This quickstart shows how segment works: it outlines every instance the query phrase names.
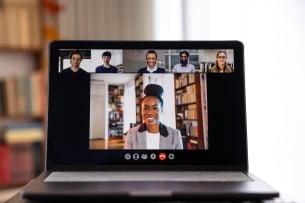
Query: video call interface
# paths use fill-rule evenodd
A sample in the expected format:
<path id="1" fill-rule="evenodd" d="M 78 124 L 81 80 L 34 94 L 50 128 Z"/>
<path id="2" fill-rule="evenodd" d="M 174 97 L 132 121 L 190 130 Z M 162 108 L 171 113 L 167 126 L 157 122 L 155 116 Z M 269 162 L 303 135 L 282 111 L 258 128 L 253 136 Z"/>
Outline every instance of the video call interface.
<path id="1" fill-rule="evenodd" d="M 157 150 L 161 149 L 168 150 L 208 150 L 209 146 L 207 74 L 230 74 L 234 72 L 234 49 L 228 49 L 223 50 L 215 49 L 187 50 L 152 50 L 148 49 L 134 50 L 122 50 L 84 49 L 77 50 L 61 49 L 59 55 L 58 73 L 90 73 L 90 122 L 88 142 L 89 150 L 110 150 L 139 149 L 143 150 L 150 149 Z"/>

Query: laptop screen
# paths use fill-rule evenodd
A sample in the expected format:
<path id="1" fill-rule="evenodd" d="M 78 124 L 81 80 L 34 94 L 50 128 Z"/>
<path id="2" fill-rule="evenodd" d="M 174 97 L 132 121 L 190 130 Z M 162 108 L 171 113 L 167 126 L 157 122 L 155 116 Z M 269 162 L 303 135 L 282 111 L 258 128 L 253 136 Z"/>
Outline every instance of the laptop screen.
<path id="1" fill-rule="evenodd" d="M 147 165 L 162 166 L 193 165 L 213 168 L 218 166 L 238 169 L 247 167 L 246 122 L 245 109 L 243 53 L 242 43 L 235 41 L 202 42 L 182 41 L 177 42 L 155 41 L 56 41 L 50 45 L 49 94 L 47 152 L 47 169 L 73 167 L 87 168 L 120 165 L 130 166 Z"/>

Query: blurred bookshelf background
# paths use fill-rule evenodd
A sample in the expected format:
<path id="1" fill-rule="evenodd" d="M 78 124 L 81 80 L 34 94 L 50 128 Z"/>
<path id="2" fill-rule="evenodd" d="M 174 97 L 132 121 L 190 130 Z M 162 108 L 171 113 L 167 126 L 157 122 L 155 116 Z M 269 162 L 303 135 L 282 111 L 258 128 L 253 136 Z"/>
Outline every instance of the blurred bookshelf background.
<path id="1" fill-rule="evenodd" d="M 143 1 L 139 0 L 91 0 L 87 1 L 79 0 L 0 0 L 0 202 L 4 202 L 30 180 L 38 175 L 44 168 L 44 145 L 47 102 L 48 46 L 49 42 L 58 39 L 82 39 L 93 40 L 108 39 L 115 40 L 122 39 L 129 40 L 133 39 L 142 40 L 151 40 L 153 35 L 152 24 L 152 0 Z"/>
<path id="2" fill-rule="evenodd" d="M 44 150 L 47 85 L 47 47 L 48 42 L 58 38 L 57 30 L 56 26 L 58 9 L 58 3 L 51 1 L 29 0 L 0 0 L 0 202 L 4 201 L 17 192 L 17 190 L 41 172 L 44 167 Z"/>

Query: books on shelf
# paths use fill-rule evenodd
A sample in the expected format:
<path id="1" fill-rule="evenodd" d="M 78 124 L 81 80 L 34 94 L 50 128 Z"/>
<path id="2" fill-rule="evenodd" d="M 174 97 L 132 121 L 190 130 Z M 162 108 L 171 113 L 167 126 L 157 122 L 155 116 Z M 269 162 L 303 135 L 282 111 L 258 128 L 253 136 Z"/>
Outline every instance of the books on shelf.
<path id="1" fill-rule="evenodd" d="M 184 147 L 187 149 L 207 149 L 206 139 L 207 133 L 207 122 L 203 122 L 203 116 L 206 112 L 206 94 L 204 90 L 206 81 L 203 81 L 204 77 L 200 74 L 190 74 L 183 73 L 175 75 L 175 87 L 176 117 L 177 129 L 179 129 L 183 138 Z"/>
<path id="2" fill-rule="evenodd" d="M 7 186 L 24 184 L 41 172 L 43 164 L 43 148 L 44 130 L 42 122 L 45 113 L 46 103 L 45 92 L 46 94 L 45 74 L 44 70 L 36 71 L 33 66 L 27 75 L 24 75 L 27 70 L 28 64 L 22 65 L 18 68 L 4 65 L 5 66 L 0 68 L 10 69 L 14 68 L 20 71 L 4 71 L 0 81 L 0 187 Z M 42 17 L 41 13 L 43 2 L 39 0 L 0 0 L 0 51 L 9 51 L 27 52 L 38 61 L 39 52 L 42 48 Z M 41 120 L 37 123 L 28 122 L 35 120 Z M 10 62 L 11 58 L 5 61 Z M 20 69 L 25 68 L 25 71 Z"/>
<path id="3" fill-rule="evenodd" d="M 184 115 L 185 119 L 192 120 L 196 120 L 197 118 L 197 108 L 196 104 L 193 104 L 189 105 L 185 108 L 188 108 L 184 110 Z"/>
<path id="4" fill-rule="evenodd" d="M 4 11 L 2 10 L 4 10 L 0 5 L 0 31 L 1 29 L 0 34 L 0 47 L 3 47 L 4 46 L 6 42 L 5 41 L 5 33 L 2 31 L 5 30 L 4 17 Z"/>
<path id="5" fill-rule="evenodd" d="M 0 95 L 1 93 L 0 102 L 0 116 L 14 117 L 23 116 L 28 116 L 41 117 L 44 115 L 45 107 L 45 92 L 44 75 L 43 71 L 36 71 L 24 76 L 13 76 L 5 78 L 0 81 Z"/>
<path id="6" fill-rule="evenodd" d="M 176 78 L 175 83 L 176 89 L 179 88 L 184 87 L 190 84 L 195 83 L 195 73 L 191 74 L 187 73 L 183 73 L 179 76 L 181 77 Z"/>
<path id="7" fill-rule="evenodd" d="M 8 126 L 3 130 L 1 131 L 0 138 L 0 186 L 4 186 L 24 184 L 40 173 L 42 169 L 43 158 L 42 151 L 42 143 L 44 135 L 43 127 L 41 123 L 24 123 L 22 124 L 16 124 Z"/>
<path id="8" fill-rule="evenodd" d="M 1 4 L 0 11 L 0 27 L 1 32 L 0 37 L 0 46 L 6 48 L 36 49 L 40 49 L 41 47 L 42 34 L 41 29 L 41 15 L 40 11 L 41 3 L 39 0 L 3 0 Z M 1 28 L 6 28 L 2 30 Z"/>
<path id="9" fill-rule="evenodd" d="M 176 91 L 176 104 L 180 105 L 183 104 L 195 103 L 196 101 L 196 88 L 195 84 L 187 86 L 186 86 L 185 90 L 182 90 Z"/>
<path id="10" fill-rule="evenodd" d="M 12 124 L 6 127 L 5 131 L 3 135 L 3 140 L 4 138 L 5 143 L 9 144 L 14 143 L 35 142 L 39 142 L 43 140 L 44 134 L 43 127 L 41 123 L 20 123 L 16 124 Z"/>

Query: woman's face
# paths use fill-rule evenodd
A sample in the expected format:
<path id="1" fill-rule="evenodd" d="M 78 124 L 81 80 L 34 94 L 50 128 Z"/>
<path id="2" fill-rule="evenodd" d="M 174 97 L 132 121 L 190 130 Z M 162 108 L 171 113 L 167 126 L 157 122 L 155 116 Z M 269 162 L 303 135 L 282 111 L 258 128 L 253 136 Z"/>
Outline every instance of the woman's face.
<path id="1" fill-rule="evenodd" d="M 227 57 L 225 53 L 224 52 L 220 52 L 217 56 L 216 59 L 219 67 L 224 67 L 224 66 L 226 62 Z"/>
<path id="2" fill-rule="evenodd" d="M 161 104 L 158 98 L 153 96 L 147 96 L 142 102 L 142 117 L 144 121 L 147 126 L 155 125 L 159 125 L 159 121 L 162 110 Z"/>

